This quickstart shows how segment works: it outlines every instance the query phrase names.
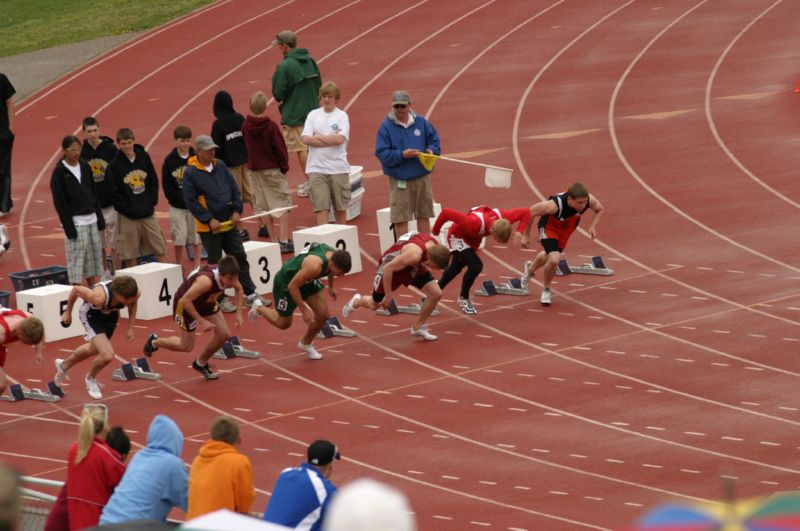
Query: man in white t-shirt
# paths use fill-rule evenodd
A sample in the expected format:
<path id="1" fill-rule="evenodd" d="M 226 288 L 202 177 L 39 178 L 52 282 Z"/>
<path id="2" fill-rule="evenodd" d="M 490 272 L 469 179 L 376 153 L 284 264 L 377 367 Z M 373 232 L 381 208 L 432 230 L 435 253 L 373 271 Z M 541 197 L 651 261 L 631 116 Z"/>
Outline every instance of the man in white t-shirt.
<path id="1" fill-rule="evenodd" d="M 317 225 L 325 225 L 328 221 L 328 213 L 332 205 L 336 224 L 346 224 L 346 215 L 350 200 L 350 185 L 349 180 L 350 166 L 347 159 L 347 143 L 349 139 L 349 118 L 347 113 L 337 107 L 340 97 L 340 90 L 334 82 L 327 81 L 320 87 L 319 96 L 321 107 L 310 112 L 306 119 L 301 138 L 308 147 L 308 158 L 305 170 L 309 180 L 311 197 Z"/>

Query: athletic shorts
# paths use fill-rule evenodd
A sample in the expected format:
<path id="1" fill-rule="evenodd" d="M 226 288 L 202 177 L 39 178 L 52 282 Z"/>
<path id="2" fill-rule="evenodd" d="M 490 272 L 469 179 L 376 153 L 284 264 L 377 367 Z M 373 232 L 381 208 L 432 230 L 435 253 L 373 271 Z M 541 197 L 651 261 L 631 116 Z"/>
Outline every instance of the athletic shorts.
<path id="1" fill-rule="evenodd" d="M 80 307 L 79 314 L 80 318 L 85 330 L 85 340 L 90 342 L 96 335 L 103 334 L 110 340 L 112 337 L 118 323 L 119 315 L 119 311 L 113 311 L 106 313 L 93 309 L 88 304 L 84 304 Z"/>
<path id="2" fill-rule="evenodd" d="M 290 280 L 286 278 L 280 271 L 275 277 L 273 285 L 273 294 L 275 303 L 275 307 L 279 315 L 283 317 L 288 317 L 292 315 L 297 306 L 294 300 L 291 296 L 288 290 L 288 284 Z M 305 284 L 300 287 L 301 299 L 305 300 L 311 296 L 324 290 L 324 286 L 317 278 L 313 281 Z"/>
<path id="3" fill-rule="evenodd" d="M 400 285 L 407 286 L 412 285 L 421 290 L 430 282 L 435 280 L 429 270 L 427 269 L 413 277 L 408 275 L 399 279 L 397 274 L 393 275 L 392 290 L 395 291 Z M 375 276 L 372 295 L 373 301 L 380 303 L 385 297 L 382 273 Z"/>

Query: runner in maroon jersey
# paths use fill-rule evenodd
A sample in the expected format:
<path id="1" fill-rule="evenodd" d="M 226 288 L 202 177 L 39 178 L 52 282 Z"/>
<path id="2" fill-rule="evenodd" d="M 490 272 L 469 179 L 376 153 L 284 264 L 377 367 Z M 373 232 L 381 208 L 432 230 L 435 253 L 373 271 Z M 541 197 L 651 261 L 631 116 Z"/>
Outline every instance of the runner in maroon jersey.
<path id="1" fill-rule="evenodd" d="M 577 227 L 584 212 L 589 209 L 593 211 L 592 220 L 587 232 L 592 240 L 596 238 L 596 226 L 603 212 L 603 207 L 599 200 L 590 194 L 584 184 L 577 182 L 569 187 L 567 191 L 552 196 L 546 200 L 531 206 L 530 211 L 532 217 L 539 216 L 539 239 L 544 250 L 538 254 L 534 260 L 525 261 L 521 282 L 526 285 L 536 270 L 544 266 L 543 279 L 543 289 L 540 299 L 542 305 L 549 306 L 551 302 L 551 285 L 563 252 L 570 237 Z M 522 245 L 528 245 L 530 229 L 523 239 Z"/>
<path id="2" fill-rule="evenodd" d="M 363 296 L 357 294 L 343 307 L 343 316 L 347 317 L 357 308 L 363 306 L 373 310 L 389 307 L 392 300 L 391 293 L 401 286 L 413 285 L 425 293 L 425 300 L 417 320 L 411 329 L 411 334 L 422 337 L 429 342 L 439 338 L 430 332 L 425 323 L 441 297 L 441 290 L 428 269 L 441 270 L 447 267 L 450 259 L 450 253 L 446 246 L 439 244 L 437 239 L 427 234 L 412 232 L 400 237 L 397 242 L 386 250 L 379 265 L 373 285 L 372 295 Z"/>
<path id="3" fill-rule="evenodd" d="M 190 352 L 194 347 L 197 326 L 203 332 L 211 332 L 213 335 L 197 359 L 192 362 L 192 368 L 201 373 L 206 380 L 216 380 L 220 376 L 211 370 L 208 361 L 232 335 L 218 303 L 226 288 L 234 288 L 236 309 L 235 322 L 238 327 L 242 322 L 241 306 L 243 294 L 243 289 L 238 279 L 239 269 L 238 263 L 233 256 L 227 255 L 216 265 L 208 265 L 192 272 L 175 293 L 173 305 L 173 317 L 180 330 L 180 336 L 160 338 L 154 333 L 150 334 L 143 348 L 145 355 L 149 357 L 160 348 L 182 352 Z"/>

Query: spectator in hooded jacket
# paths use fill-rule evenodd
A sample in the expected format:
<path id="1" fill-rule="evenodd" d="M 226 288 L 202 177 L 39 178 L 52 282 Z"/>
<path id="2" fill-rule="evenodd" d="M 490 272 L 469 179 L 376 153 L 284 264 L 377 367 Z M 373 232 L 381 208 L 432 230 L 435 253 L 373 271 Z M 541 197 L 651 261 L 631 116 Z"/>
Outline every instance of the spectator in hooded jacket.
<path id="1" fill-rule="evenodd" d="M 67 135 L 62 141 L 62 159 L 56 164 L 51 177 L 50 186 L 54 205 L 66 237 L 65 244 L 69 281 L 77 286 L 85 279 L 88 286 L 93 286 L 103 273 L 103 251 L 102 232 L 105 227 L 105 220 L 95 194 L 95 184 L 91 168 L 85 160 L 80 159 L 81 142 L 75 135 Z"/>
<path id="2" fill-rule="evenodd" d="M 113 140 L 107 136 L 101 136 L 99 123 L 95 117 L 89 116 L 81 121 L 84 138 L 80 158 L 86 160 L 92 171 L 93 178 L 95 182 L 95 195 L 101 208 L 106 227 L 103 232 L 104 258 L 110 254 L 112 258 L 112 263 L 109 273 L 110 274 L 120 266 L 116 256 L 116 239 L 117 213 L 113 206 L 113 195 L 111 183 L 106 177 L 106 170 L 108 165 L 117 154 L 118 150 Z"/>
<path id="3" fill-rule="evenodd" d="M 15 89 L 5 74 L 0 73 L 0 217 L 4 217 L 11 212 L 13 201 L 11 195 L 12 177 L 11 173 L 12 167 L 11 162 L 13 145 L 15 136 L 14 125 L 16 112 L 14 99 Z"/>
<path id="4" fill-rule="evenodd" d="M 173 506 L 185 511 L 187 507 L 187 487 L 188 475 L 180 456 L 183 445 L 183 435 L 175 422 L 165 415 L 157 415 L 149 426 L 146 448 L 137 452 L 132 458 L 122 479 L 103 510 L 100 519 L 100 524 L 112 524 L 143 520 L 165 521 Z"/>
<path id="5" fill-rule="evenodd" d="M 149 155 L 141 145 L 135 144 L 135 137 L 132 129 L 122 128 L 117 132 L 116 139 L 120 151 L 107 168 L 106 175 L 112 181 L 114 207 L 118 213 L 118 257 L 128 267 L 134 266 L 140 256 L 154 255 L 159 262 L 166 262 L 166 241 L 155 217 L 155 207 L 158 201 L 159 186 L 157 174 Z"/>
<path id="6" fill-rule="evenodd" d="M 283 59 L 277 66 L 272 78 L 272 94 L 279 105 L 282 129 L 289 153 L 297 153 L 300 170 L 304 172 L 307 164 L 308 149 L 301 139 L 302 132 L 308 113 L 318 107 L 318 95 L 322 83 L 320 71 L 315 61 L 310 55 L 307 49 L 297 47 L 297 37 L 291 30 L 285 30 L 278 33 L 272 43 L 282 55 Z M 304 181 L 297 189 L 297 196 L 308 197 L 310 193 L 310 185 L 306 175 Z"/>
<path id="7" fill-rule="evenodd" d="M 240 428 L 235 419 L 227 416 L 220 416 L 213 421 L 210 430 L 210 439 L 203 444 L 192 464 L 189 476 L 188 503 L 187 520 L 221 509 L 225 509 L 244 514 L 249 512 L 255 496 L 253 472 L 250 461 L 247 456 L 238 452 L 237 446 L 241 444 Z"/>

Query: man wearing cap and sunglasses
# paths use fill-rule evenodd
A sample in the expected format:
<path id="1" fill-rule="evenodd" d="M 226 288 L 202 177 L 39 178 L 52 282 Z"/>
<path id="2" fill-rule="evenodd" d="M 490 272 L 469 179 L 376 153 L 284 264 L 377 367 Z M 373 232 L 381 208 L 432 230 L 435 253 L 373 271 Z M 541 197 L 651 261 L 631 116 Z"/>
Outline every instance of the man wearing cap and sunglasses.
<path id="1" fill-rule="evenodd" d="M 408 222 L 413 219 L 417 219 L 417 230 L 421 233 L 430 233 L 430 223 L 429 218 L 434 217 L 432 188 L 429 170 L 424 167 L 417 156 L 421 153 L 439 155 L 441 151 L 439 135 L 431 123 L 411 109 L 411 98 L 406 90 L 397 90 L 392 95 L 392 109 L 382 122 L 377 134 L 375 154 L 381 163 L 384 174 L 390 178 L 390 220 L 394 227 L 396 236 L 408 233 Z"/>
<path id="2" fill-rule="evenodd" d="M 293 528 L 306 529 L 312 531 L 318 531 L 322 528 L 324 517 L 336 487 L 329 479 L 332 473 L 333 461 L 340 459 L 340 454 L 335 444 L 325 440 L 317 440 L 310 445 L 307 450 L 308 463 L 302 463 L 297 467 L 284 469 L 276 482 L 264 514 L 265 521 Z"/>
<path id="3" fill-rule="evenodd" d="M 309 149 L 302 141 L 301 135 L 308 113 L 319 107 L 319 91 L 322 83 L 320 71 L 315 61 L 310 55 L 307 49 L 297 47 L 297 39 L 295 33 L 289 30 L 282 30 L 271 43 L 283 54 L 283 59 L 277 66 L 272 78 L 272 93 L 279 106 L 281 117 L 281 126 L 289 153 L 297 153 L 300 168 L 304 175 L 304 181 L 297 189 L 297 196 L 308 197 L 310 193 L 310 186 L 305 171 Z"/>

